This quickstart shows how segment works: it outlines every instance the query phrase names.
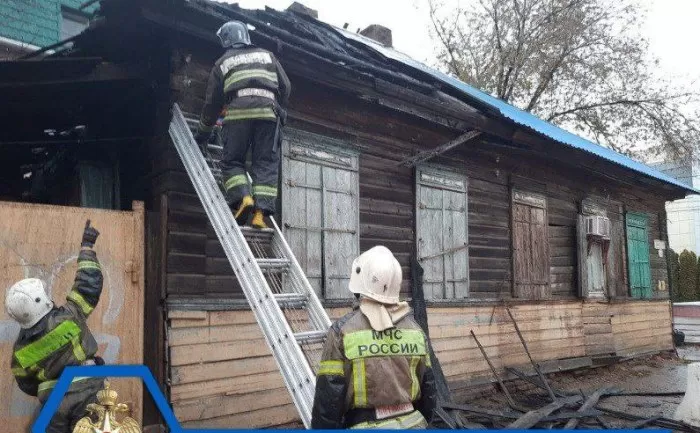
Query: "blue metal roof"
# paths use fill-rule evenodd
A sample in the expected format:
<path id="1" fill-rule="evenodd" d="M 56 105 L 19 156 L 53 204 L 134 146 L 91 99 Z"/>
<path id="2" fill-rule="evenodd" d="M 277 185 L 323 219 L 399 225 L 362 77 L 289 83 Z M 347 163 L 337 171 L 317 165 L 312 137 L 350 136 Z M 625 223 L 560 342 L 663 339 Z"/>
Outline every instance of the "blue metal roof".
<path id="1" fill-rule="evenodd" d="M 565 145 L 594 154 L 599 157 L 626 168 L 655 179 L 671 184 L 691 193 L 700 194 L 700 191 L 694 189 L 674 178 L 662 172 L 619 153 L 571 133 L 539 118 L 532 114 L 519 109 L 499 99 L 477 89 L 453 77 L 425 65 L 400 52 L 386 47 L 364 36 L 341 29 L 335 28 L 342 34 L 348 38 L 362 43 L 372 48 L 388 58 L 399 62 L 428 74 L 440 81 L 447 84 L 468 96 L 495 109 L 505 117 L 518 124 L 529 128 Z"/>

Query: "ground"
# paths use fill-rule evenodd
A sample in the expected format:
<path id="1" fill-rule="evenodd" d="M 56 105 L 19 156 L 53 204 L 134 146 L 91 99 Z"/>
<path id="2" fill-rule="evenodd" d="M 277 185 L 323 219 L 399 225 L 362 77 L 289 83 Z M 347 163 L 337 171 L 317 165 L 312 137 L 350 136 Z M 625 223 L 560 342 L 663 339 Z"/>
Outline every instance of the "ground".
<path id="1" fill-rule="evenodd" d="M 603 367 L 591 368 L 548 375 L 548 380 L 553 388 L 564 391 L 581 391 L 587 395 L 602 387 L 612 387 L 628 392 L 685 392 L 687 364 L 700 361 L 700 345 L 688 345 L 678 348 L 677 353 L 669 352 L 622 361 Z M 618 411 L 649 418 L 657 416 L 672 417 L 683 396 L 619 396 L 604 399 L 600 406 Z M 505 383 L 511 393 L 522 401 L 541 408 L 549 403 L 547 394 L 532 385 L 519 380 Z M 507 408 L 505 397 L 502 393 L 493 392 L 475 397 L 467 403 L 503 410 Z M 628 427 L 635 421 L 624 421 L 607 417 L 603 419 L 616 427 Z"/>

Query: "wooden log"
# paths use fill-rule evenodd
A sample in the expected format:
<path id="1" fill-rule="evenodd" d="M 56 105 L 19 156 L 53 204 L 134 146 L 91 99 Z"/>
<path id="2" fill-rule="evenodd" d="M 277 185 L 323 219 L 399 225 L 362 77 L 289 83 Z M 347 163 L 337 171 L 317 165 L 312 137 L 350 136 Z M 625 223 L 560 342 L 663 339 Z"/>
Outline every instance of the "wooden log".
<path id="1" fill-rule="evenodd" d="M 544 418 L 551 414 L 553 412 L 568 404 L 572 404 L 581 400 L 581 396 L 572 396 L 564 399 L 557 400 L 542 408 L 530 411 L 526 413 L 521 417 L 507 426 L 507 429 L 527 429 L 534 426 Z"/>

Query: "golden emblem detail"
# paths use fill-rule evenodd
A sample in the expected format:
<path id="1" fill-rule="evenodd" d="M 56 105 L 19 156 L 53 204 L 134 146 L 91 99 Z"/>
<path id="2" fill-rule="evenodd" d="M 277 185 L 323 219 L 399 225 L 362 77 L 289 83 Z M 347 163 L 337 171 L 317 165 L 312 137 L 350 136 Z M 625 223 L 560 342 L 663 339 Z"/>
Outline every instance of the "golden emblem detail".
<path id="1" fill-rule="evenodd" d="M 104 389 L 97 392 L 97 396 L 98 404 L 91 403 L 85 408 L 90 415 L 79 420 L 74 428 L 73 433 L 142 433 L 141 428 L 138 422 L 129 416 L 132 412 L 127 405 L 123 403 L 117 403 L 118 393 L 110 387 L 109 380 L 104 380 Z"/>

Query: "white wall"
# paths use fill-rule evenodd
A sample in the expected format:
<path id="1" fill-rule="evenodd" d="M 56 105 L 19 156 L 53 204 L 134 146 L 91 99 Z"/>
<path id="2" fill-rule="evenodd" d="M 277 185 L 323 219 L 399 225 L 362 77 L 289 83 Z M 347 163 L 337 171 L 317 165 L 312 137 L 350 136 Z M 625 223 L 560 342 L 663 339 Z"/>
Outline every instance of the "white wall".
<path id="1" fill-rule="evenodd" d="M 668 222 L 669 247 L 679 254 L 685 249 L 700 254 L 700 196 L 694 195 L 686 198 L 667 203 L 666 207 Z M 700 165 L 696 162 L 688 162 L 676 163 L 669 162 L 653 165 L 658 169 L 697 189 L 700 185 Z"/>

